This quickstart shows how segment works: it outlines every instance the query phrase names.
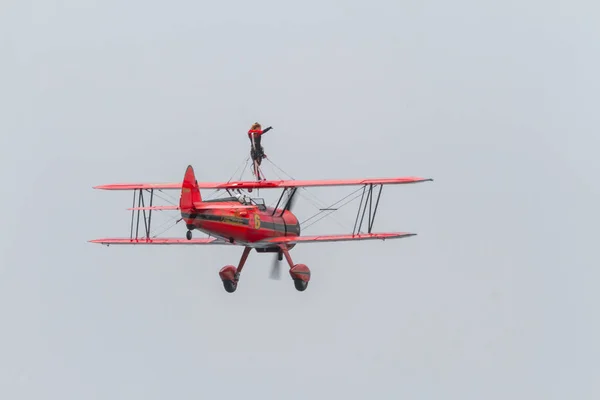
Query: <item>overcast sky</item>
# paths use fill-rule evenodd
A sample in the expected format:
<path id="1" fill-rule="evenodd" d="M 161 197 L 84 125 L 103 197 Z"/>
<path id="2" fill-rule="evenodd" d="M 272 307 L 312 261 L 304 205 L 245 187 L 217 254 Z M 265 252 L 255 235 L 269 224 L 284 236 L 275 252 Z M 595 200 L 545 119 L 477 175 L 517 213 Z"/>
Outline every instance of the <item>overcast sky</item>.
<path id="1" fill-rule="evenodd" d="M 598 183 L 600 48 L 597 3 L 590 1 L 418 1 L 252 1 L 67 1 L 4 1 L 0 13 L 0 102 L 2 205 L 0 284 L 0 398 L 7 399 L 258 399 L 600 399 L 600 346 L 598 233 L 600 189 Z M 94 184 L 134 181 L 180 181 L 188 163 L 194 165 L 198 180 L 227 181 L 248 155 L 247 129 L 255 120 L 273 128 L 262 141 L 270 160 L 296 179 L 419 176 L 435 178 L 435 182 L 385 188 L 375 230 L 417 232 L 418 236 L 394 241 L 303 245 L 292 250 L 293 261 L 310 266 L 313 278 L 306 292 L 297 292 L 286 273 L 279 282 L 267 279 L 272 256 L 252 252 L 235 295 L 224 292 L 217 270 L 240 259 L 241 247 L 107 247 L 86 243 L 93 238 L 128 235 L 131 193 L 93 191 Z M 307 233 L 338 233 L 353 225 L 357 202 L 313 226 Z M 309 190 L 326 204 L 352 192 L 346 187 Z M 316 210 L 305 195 L 294 210 L 304 218 Z M 183 238 L 186 228 L 179 224 L 165 234 Z M 267 163 L 264 171 L 273 179 L 276 171 Z"/>

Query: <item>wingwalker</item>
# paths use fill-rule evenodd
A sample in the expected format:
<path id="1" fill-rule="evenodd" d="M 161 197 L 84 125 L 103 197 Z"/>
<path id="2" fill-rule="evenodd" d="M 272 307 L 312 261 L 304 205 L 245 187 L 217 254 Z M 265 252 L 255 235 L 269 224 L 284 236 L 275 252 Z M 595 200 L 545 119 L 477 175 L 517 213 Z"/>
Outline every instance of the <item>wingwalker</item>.
<path id="1" fill-rule="evenodd" d="M 373 225 L 381 194 L 384 185 L 411 184 L 434 180 L 428 178 L 408 177 L 373 179 L 315 180 L 308 181 L 292 180 L 259 180 L 255 181 L 197 182 L 192 166 L 187 166 L 182 183 L 142 183 L 101 185 L 93 188 L 107 190 L 133 190 L 133 199 L 130 236 L 126 238 L 106 238 L 93 240 L 89 242 L 110 245 L 231 245 L 244 247 L 238 266 L 227 265 L 218 272 L 226 291 L 231 293 L 236 291 L 243 267 L 252 249 L 259 253 L 276 253 L 271 277 L 278 279 L 280 262 L 285 258 L 289 267 L 289 273 L 297 290 L 302 292 L 306 289 L 311 277 L 311 270 L 304 264 L 294 264 L 289 252 L 299 243 L 310 243 L 392 239 L 409 237 L 417 234 L 405 232 L 372 232 Z M 352 233 L 328 235 L 302 236 L 300 222 L 292 212 L 296 191 L 301 188 L 326 186 L 356 186 L 355 198 L 361 197 Z M 185 238 L 161 238 L 151 235 L 152 211 L 179 210 L 187 229 Z M 283 189 L 275 207 L 267 207 L 263 199 L 242 194 L 241 190 L 251 191 L 261 189 Z M 155 193 L 168 190 L 181 190 L 179 205 L 153 205 Z M 204 200 L 199 189 L 226 190 L 231 197 Z M 208 234 L 209 238 L 193 238 L 194 230 Z M 336 210 L 335 205 L 346 200 L 350 195 L 320 211 Z M 147 207 L 145 199 L 149 193 L 149 203 Z M 366 233 L 361 229 L 366 221 Z M 133 223 L 137 212 L 137 224 Z M 140 223 L 140 212 L 144 221 Z"/>

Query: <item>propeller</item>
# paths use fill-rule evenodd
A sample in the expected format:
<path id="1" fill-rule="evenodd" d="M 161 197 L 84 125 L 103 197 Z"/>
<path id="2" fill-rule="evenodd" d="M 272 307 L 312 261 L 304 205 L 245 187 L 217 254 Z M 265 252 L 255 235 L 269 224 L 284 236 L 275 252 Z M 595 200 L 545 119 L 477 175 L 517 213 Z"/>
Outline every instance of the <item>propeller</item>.
<path id="1" fill-rule="evenodd" d="M 270 275 L 270 279 L 279 280 L 281 277 L 281 262 L 284 257 L 283 253 L 281 250 L 276 253 L 272 263 Z M 288 198 L 287 204 L 284 206 L 284 210 L 291 211 L 295 203 L 295 194 L 298 188 L 293 188 Z"/>
<path id="2" fill-rule="evenodd" d="M 279 252 L 278 252 L 274 258 L 272 263 L 270 275 L 270 279 L 276 280 L 280 280 L 281 278 L 281 267 L 279 258 L 280 258 L 281 251 Z"/>

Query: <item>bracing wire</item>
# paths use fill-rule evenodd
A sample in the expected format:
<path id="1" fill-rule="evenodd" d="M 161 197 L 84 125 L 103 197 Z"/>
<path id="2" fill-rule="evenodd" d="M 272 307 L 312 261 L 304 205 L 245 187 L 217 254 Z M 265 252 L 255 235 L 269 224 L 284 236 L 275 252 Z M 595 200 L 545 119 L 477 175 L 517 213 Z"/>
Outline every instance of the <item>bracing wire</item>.
<path id="1" fill-rule="evenodd" d="M 167 218 L 169 219 L 158 226 L 155 226 L 151 233 L 150 232 L 150 237 L 155 238 L 177 225 L 182 219 L 178 216 L 172 216 Z M 153 192 L 155 197 L 164 201 L 169 204 L 174 205 L 178 205 L 179 199 L 172 195 L 162 190 L 158 189 Z M 240 180 L 248 166 L 248 161 L 251 157 L 247 157 L 244 161 L 243 164 L 239 165 L 228 181 L 229 182 L 233 179 L 239 170 L 243 167 L 240 177 Z M 219 191 L 215 191 L 205 198 L 207 199 L 211 199 L 217 196 Z M 166 228 L 160 229 L 166 226 Z"/>
<path id="2" fill-rule="evenodd" d="M 234 177 L 235 177 L 238 171 L 242 168 L 242 171 L 238 180 L 240 180 L 248 166 L 248 161 L 250 157 L 246 157 L 243 163 L 238 166 L 234 172 L 230 177 L 227 182 L 231 182 Z M 222 198 L 226 193 L 219 190 L 216 190 L 207 197 L 206 199 L 212 199 L 217 198 L 219 194 Z"/>
<path id="3" fill-rule="evenodd" d="M 243 164 L 238 166 L 238 167 L 232 175 L 227 182 L 229 183 L 237 173 L 240 168 L 244 167 L 242 171 L 241 176 L 242 176 L 246 169 L 249 161 L 250 157 L 248 157 L 244 160 Z M 242 177 L 238 178 L 241 179 L 241 178 Z"/>
<path id="4" fill-rule="evenodd" d="M 317 196 L 310 192 L 307 188 L 303 187 L 299 188 L 310 196 L 318 203 L 321 203 L 318 205 L 316 205 L 317 208 L 322 207 L 322 208 L 326 207 L 324 202 L 320 200 Z M 279 167 L 276 164 L 269 160 L 270 163 L 276 168 L 291 179 L 296 180 L 295 178 L 288 174 Z"/>
<path id="5" fill-rule="evenodd" d="M 321 200 L 315 195 L 305 188 L 301 186 L 302 191 L 313 198 L 313 200 L 310 199 L 301 195 L 303 197 L 308 201 L 312 203 L 313 206 L 318 209 L 327 208 L 331 208 L 331 206 L 326 206 L 326 203 Z M 292 180 L 297 180 L 269 159 L 267 159 L 272 166 L 280 171 Z M 343 224 L 336 219 L 332 215 L 331 219 L 335 222 L 343 229 L 349 229 L 349 227 Z M 335 210 L 329 210 L 330 212 L 326 215 L 331 215 Z M 313 216 L 313 217 L 323 212 L 324 211 L 320 211 L 320 212 Z M 281 178 L 277 173 L 276 175 Z M 347 198 L 347 196 L 343 198 Z"/>
<path id="6" fill-rule="evenodd" d="M 153 230 L 151 237 L 155 238 L 174 227 L 178 224 L 179 220 L 177 217 L 170 217 L 170 220 L 164 222 Z M 167 227 L 161 230 L 165 225 L 166 225 L 169 224 Z"/>
<path id="7" fill-rule="evenodd" d="M 241 173 L 239 178 L 237 179 L 240 180 L 241 180 L 243 176 L 243 175 L 248 167 L 249 163 L 248 162 L 250 159 L 250 157 L 247 157 L 246 159 L 244 168 Z"/>
<path id="8" fill-rule="evenodd" d="M 302 186 L 302 191 L 308 195 L 308 197 L 298 193 L 303 197 L 320 211 L 300 223 L 304 231 L 305 230 L 336 211 L 358 198 L 360 194 L 350 198 L 352 196 L 362 190 L 362 186 L 329 206 L 315 195 Z M 155 238 L 177 225 L 182 220 L 178 217 L 169 217 L 169 219 L 153 229 L 151 237 Z M 248 167 L 250 157 L 247 157 L 241 165 L 240 164 L 227 182 L 231 182 L 241 168 L 242 169 L 238 179 L 241 180 Z M 276 170 L 280 171 L 282 174 L 292 180 L 297 180 L 269 159 L 265 159 L 272 165 L 274 174 L 280 179 L 284 179 Z M 174 200 L 170 200 L 161 196 L 155 192 L 155 196 L 173 205 L 177 205 L 178 201 L 175 197 L 161 190 L 157 190 L 162 194 Z M 333 221 L 340 225 L 344 230 L 348 228 L 332 217 Z M 330 209 L 349 198 L 350 199 L 342 204 L 336 209 L 332 210 Z M 207 199 L 213 198 L 220 191 L 214 191 Z M 315 220 L 305 226 L 303 225 L 312 220 Z M 320 214 L 325 214 L 318 218 Z M 167 224 L 166 228 L 161 230 Z"/>
<path id="9" fill-rule="evenodd" d="M 176 202 L 178 202 L 178 199 L 171 195 L 167 193 L 160 189 L 155 189 L 155 191 L 154 196 L 155 196 L 171 204 L 172 205 L 176 205 Z M 173 199 L 172 201 L 160 196 L 157 192 L 156 194 L 157 191 L 164 195 Z"/>
<path id="10" fill-rule="evenodd" d="M 349 197 L 364 189 L 361 187 L 351 193 L 347 195 L 341 199 L 327 207 L 325 208 L 331 208 L 335 206 L 339 203 L 340 203 Z M 300 223 L 302 225 L 307 222 L 315 218 L 319 215 L 327 211 L 323 210 L 322 210 L 305 220 Z M 312 223 L 305 227 L 303 225 L 303 229 L 305 229 L 327 216 L 336 211 L 337 210 L 327 210 L 329 213 L 320 218 L 316 221 Z M 342 204 L 342 205 L 337 208 L 338 210 L 347 204 L 359 197 L 358 193 L 355 197 Z"/>
<path id="11" fill-rule="evenodd" d="M 306 225 L 308 226 L 303 226 L 302 229 L 304 230 L 308 229 L 308 228 L 321 220 L 329 215 L 335 211 L 330 211 L 329 214 L 326 214 L 321 217 L 310 224 Z M 341 205 L 337 208 L 339 209 L 343 207 L 351 202 L 355 200 L 359 197 L 358 193 L 357 195 Z"/>

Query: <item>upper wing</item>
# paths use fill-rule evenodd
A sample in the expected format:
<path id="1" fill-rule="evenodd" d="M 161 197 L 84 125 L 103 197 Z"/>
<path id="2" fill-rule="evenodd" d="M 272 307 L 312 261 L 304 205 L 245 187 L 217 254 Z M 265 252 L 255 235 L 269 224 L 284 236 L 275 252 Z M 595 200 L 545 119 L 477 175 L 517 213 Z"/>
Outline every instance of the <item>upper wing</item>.
<path id="1" fill-rule="evenodd" d="M 221 184 L 216 188 L 231 189 L 239 188 L 243 189 L 282 188 L 312 187 L 339 186 L 353 186 L 373 184 L 373 185 L 382 184 L 388 185 L 397 184 L 406 184 L 423 182 L 434 180 L 430 178 L 412 177 L 397 177 L 395 178 L 380 178 L 358 179 L 319 180 L 285 180 L 263 181 L 244 181 L 232 182 Z M 204 183 L 198 183 L 199 187 L 203 188 Z M 211 185 L 210 183 L 205 185 Z"/>
<path id="2" fill-rule="evenodd" d="M 394 239 L 415 236 L 415 233 L 395 232 L 391 232 L 389 233 L 381 233 L 359 234 L 351 235 L 353 234 L 327 235 L 303 236 L 293 236 L 279 237 L 262 241 L 260 243 L 279 244 L 311 243 L 322 242 L 351 241 L 356 240 L 379 240 Z"/>
<path id="3" fill-rule="evenodd" d="M 204 202 L 195 202 L 194 205 L 195 210 L 226 210 L 233 211 L 250 210 L 254 210 L 258 208 L 257 206 L 253 205 L 231 204 L 219 204 Z M 173 210 L 180 210 L 180 207 L 175 205 L 171 206 L 167 205 L 168 206 L 153 206 L 131 207 L 126 210 L 138 211 L 136 210 L 154 210 L 158 211 Z"/>
<path id="4" fill-rule="evenodd" d="M 120 183 L 118 184 L 111 184 L 101 185 L 93 187 L 94 189 L 113 190 L 124 190 L 147 189 L 162 189 L 166 190 L 171 189 L 181 189 L 183 183 Z"/>
<path id="5" fill-rule="evenodd" d="M 101 239 L 90 240 L 89 242 L 107 245 L 210 245 L 208 244 L 217 245 L 231 244 L 224 240 L 216 238 L 201 238 L 188 240 L 184 238 L 152 238 L 148 239 L 144 238 L 137 239 L 123 238 L 105 238 Z"/>
<path id="6" fill-rule="evenodd" d="M 408 184 L 429 181 L 434 181 L 430 178 L 412 177 L 397 177 L 395 178 L 379 178 L 357 179 L 321 180 L 282 180 L 260 181 L 243 181 L 221 182 L 198 182 L 198 189 L 253 189 L 276 188 L 313 187 L 334 186 L 352 186 L 374 184 L 372 185 L 383 184 L 387 185 L 398 184 Z M 181 189 L 182 183 L 127 183 L 125 184 L 111 184 L 95 186 L 94 189 L 113 190 L 154 189 Z"/>

